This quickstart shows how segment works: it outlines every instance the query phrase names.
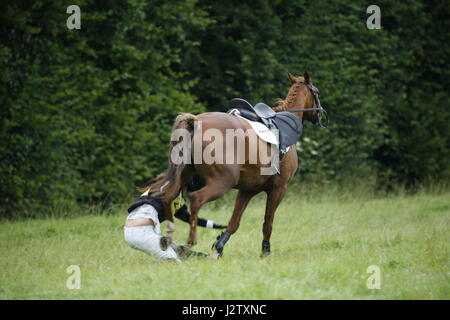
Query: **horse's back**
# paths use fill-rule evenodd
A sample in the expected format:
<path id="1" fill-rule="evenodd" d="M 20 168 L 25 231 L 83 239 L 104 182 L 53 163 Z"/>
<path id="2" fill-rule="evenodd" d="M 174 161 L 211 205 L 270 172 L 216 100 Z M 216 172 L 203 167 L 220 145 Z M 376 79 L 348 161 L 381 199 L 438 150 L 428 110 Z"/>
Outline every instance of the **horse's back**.
<path id="1" fill-rule="evenodd" d="M 209 128 L 213 128 L 221 130 L 232 129 L 241 129 L 246 130 L 249 126 L 245 125 L 245 122 L 240 120 L 239 118 L 233 115 L 227 113 L 221 112 L 208 112 L 197 115 L 198 120 L 202 121 L 202 129 L 204 130 Z"/>

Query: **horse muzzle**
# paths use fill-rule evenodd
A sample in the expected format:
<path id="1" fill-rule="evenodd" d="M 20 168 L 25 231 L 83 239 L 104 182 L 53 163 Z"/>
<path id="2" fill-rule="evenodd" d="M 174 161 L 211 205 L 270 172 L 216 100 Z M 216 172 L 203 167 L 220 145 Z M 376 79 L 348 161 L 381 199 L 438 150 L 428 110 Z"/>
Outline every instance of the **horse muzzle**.
<path id="1" fill-rule="evenodd" d="M 321 107 L 320 106 L 320 110 L 316 111 L 315 115 L 313 117 L 312 122 L 322 128 L 327 128 L 329 124 L 329 120 L 328 115 L 325 109 Z"/>

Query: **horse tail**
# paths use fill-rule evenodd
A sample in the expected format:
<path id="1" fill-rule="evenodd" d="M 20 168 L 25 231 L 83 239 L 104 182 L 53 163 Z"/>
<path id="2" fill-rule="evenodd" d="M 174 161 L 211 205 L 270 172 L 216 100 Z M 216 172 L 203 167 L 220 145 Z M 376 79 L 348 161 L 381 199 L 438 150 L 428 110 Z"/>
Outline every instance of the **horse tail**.
<path id="1" fill-rule="evenodd" d="M 171 141 L 169 149 L 169 165 L 167 169 L 156 177 L 152 184 L 142 189 L 141 191 L 146 191 L 148 190 L 156 195 L 162 195 L 166 201 L 171 201 L 177 194 L 182 186 L 181 183 L 181 179 L 183 171 L 186 165 L 184 162 L 177 164 L 173 163 L 171 156 L 173 148 L 180 142 L 176 141 Z M 195 123 L 197 119 L 195 115 L 187 113 L 180 113 L 177 117 L 172 128 L 172 132 L 177 129 L 185 129 L 189 131 L 191 138 L 193 135 Z"/>

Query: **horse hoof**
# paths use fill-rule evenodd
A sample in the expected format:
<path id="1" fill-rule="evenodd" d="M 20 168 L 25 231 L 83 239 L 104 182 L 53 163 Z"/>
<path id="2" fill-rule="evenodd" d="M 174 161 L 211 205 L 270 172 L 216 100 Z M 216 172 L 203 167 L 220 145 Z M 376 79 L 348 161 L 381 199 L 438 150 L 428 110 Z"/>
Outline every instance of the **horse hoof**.
<path id="1" fill-rule="evenodd" d="M 215 242 L 214 243 L 212 247 L 212 252 L 211 256 L 215 259 L 218 259 L 223 256 L 223 248 L 218 248 L 216 247 L 217 241 Z"/>
<path id="2" fill-rule="evenodd" d="M 261 256 L 262 258 L 267 257 L 270 255 L 270 242 L 266 240 L 263 240 L 262 243 L 262 251 Z"/>
<path id="3" fill-rule="evenodd" d="M 186 245 L 190 247 L 188 248 L 190 248 L 196 245 L 197 243 L 197 241 L 195 240 L 188 240 L 187 244 Z"/>
<path id="4" fill-rule="evenodd" d="M 208 256 L 212 259 L 217 260 L 222 256 L 222 253 L 219 253 L 214 247 L 212 251 L 212 253 Z"/>

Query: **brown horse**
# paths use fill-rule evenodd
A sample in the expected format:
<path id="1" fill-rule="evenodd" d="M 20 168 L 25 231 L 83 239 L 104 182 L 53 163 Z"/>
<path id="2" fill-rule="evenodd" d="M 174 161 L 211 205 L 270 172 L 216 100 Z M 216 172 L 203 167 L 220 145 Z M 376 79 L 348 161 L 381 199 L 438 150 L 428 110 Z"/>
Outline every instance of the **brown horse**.
<path id="1" fill-rule="evenodd" d="M 182 188 L 191 180 L 193 173 L 198 174 L 205 179 L 205 186 L 191 194 L 190 209 L 191 214 L 190 225 L 190 231 L 187 244 L 191 246 L 196 244 L 196 233 L 197 219 L 200 208 L 206 203 L 217 199 L 232 188 L 238 189 L 234 209 L 226 230 L 222 233 L 213 246 L 213 256 L 217 257 L 221 255 L 225 244 L 233 233 L 237 231 L 243 213 L 251 198 L 263 191 L 267 193 L 267 200 L 263 228 L 262 256 L 270 255 L 270 240 L 275 211 L 285 195 L 288 183 L 297 171 L 298 163 L 296 148 L 290 148 L 279 163 L 279 173 L 271 175 L 262 175 L 260 169 L 268 164 L 262 163 L 259 155 L 257 163 L 249 163 L 250 153 L 249 141 L 246 135 L 245 142 L 245 163 L 188 163 L 174 164 L 169 155 L 169 166 L 167 170 L 158 176 L 153 184 L 148 187 L 151 191 L 163 193 L 166 206 L 178 192 Z M 278 99 L 277 106 L 272 109 L 276 112 L 281 111 L 289 111 L 294 113 L 301 121 L 308 120 L 314 123 L 320 123 L 321 108 L 317 88 L 312 85 L 309 75 L 306 71 L 303 76 L 298 77 L 288 74 L 291 86 L 285 100 Z M 189 144 L 193 152 L 200 147 L 203 153 L 210 142 L 204 140 L 194 129 L 201 122 L 203 132 L 208 129 L 214 128 L 225 135 L 227 129 L 253 130 L 248 122 L 234 115 L 220 112 L 208 112 L 197 115 L 187 114 L 178 115 L 172 130 L 184 128 L 191 133 Z M 236 145 L 231 145 L 224 142 L 223 147 L 224 157 L 229 153 L 237 154 Z M 169 210 L 165 210 L 168 214 L 168 220 L 174 222 Z M 176 144 L 172 142 L 170 148 L 171 152 Z"/>

